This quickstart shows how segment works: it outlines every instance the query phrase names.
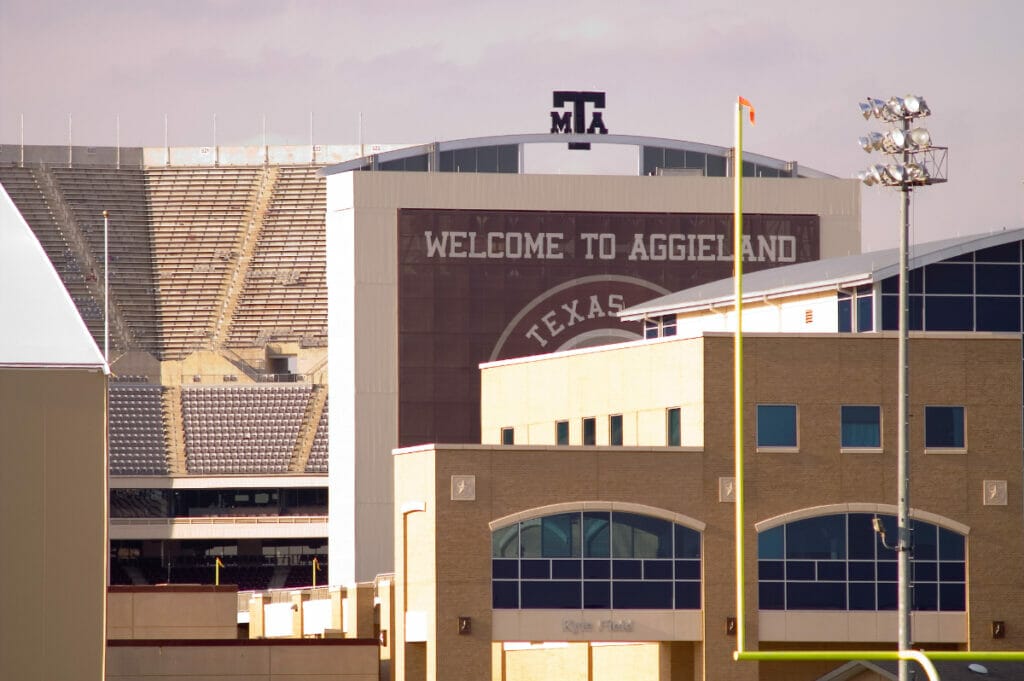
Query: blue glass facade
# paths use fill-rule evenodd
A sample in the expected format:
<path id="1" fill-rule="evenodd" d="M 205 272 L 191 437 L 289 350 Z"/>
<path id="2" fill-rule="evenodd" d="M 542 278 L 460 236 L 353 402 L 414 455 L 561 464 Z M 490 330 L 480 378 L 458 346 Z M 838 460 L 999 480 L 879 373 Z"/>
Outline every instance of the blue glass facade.
<path id="1" fill-rule="evenodd" d="M 873 514 L 850 513 L 807 518 L 759 533 L 759 607 L 763 610 L 827 610 L 854 611 L 895 610 L 897 606 L 897 557 L 895 552 L 884 547 L 872 524 Z M 966 608 L 966 581 L 965 540 L 962 535 L 926 522 L 913 520 L 912 589 L 914 610 L 963 612 Z M 896 536 L 895 516 L 880 515 L 889 536 Z"/>
<path id="2" fill-rule="evenodd" d="M 908 283 L 910 330 L 1022 332 L 1022 243 L 1018 241 L 969 253 L 911 270 Z M 872 331 L 868 318 L 873 318 L 872 305 L 881 300 L 881 330 L 899 330 L 899 281 L 897 275 L 880 281 L 879 295 L 874 296 L 870 286 L 859 287 L 855 292 L 840 292 L 838 299 L 838 332 Z"/>
<path id="3" fill-rule="evenodd" d="M 528 519 L 492 532 L 492 600 L 494 609 L 701 609 L 701 534 L 695 530 L 660 518 L 632 513 L 609 511 L 581 511 Z"/>

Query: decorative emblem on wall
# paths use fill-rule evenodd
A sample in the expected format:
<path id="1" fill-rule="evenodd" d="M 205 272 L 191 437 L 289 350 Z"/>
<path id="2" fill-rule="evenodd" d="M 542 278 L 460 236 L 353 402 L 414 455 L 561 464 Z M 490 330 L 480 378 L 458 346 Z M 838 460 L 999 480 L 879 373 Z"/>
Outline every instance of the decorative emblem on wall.
<path id="1" fill-rule="evenodd" d="M 1007 481 L 1003 480 L 985 480 L 983 484 L 984 486 L 984 494 L 983 505 L 992 505 L 1005 506 L 1008 502 Z"/>
<path id="2" fill-rule="evenodd" d="M 475 475 L 453 475 L 451 478 L 451 500 L 456 501 L 475 501 Z"/>

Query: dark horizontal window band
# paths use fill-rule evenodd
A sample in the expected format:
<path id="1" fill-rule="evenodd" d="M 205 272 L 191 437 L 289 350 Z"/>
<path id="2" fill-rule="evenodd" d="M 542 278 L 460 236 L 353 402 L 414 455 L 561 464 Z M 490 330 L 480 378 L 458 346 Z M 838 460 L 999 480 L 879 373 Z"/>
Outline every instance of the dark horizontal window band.
<path id="1" fill-rule="evenodd" d="M 701 537 L 699 532 L 663 519 L 629 512 L 581 511 L 530 519 L 492 532 L 492 604 L 495 609 L 699 609 L 701 605 Z"/>
<path id="2" fill-rule="evenodd" d="M 807 518 L 763 531 L 758 536 L 759 608 L 763 610 L 809 610 L 874 611 L 895 610 L 897 606 L 897 563 L 895 553 L 882 545 L 872 526 L 874 514 L 851 513 Z M 913 520 L 914 556 L 912 563 L 913 609 L 919 611 L 963 612 L 966 608 L 965 540 L 962 535 L 920 520 Z M 879 514 L 878 518 L 889 532 L 895 532 L 896 524 L 894 516 Z"/>

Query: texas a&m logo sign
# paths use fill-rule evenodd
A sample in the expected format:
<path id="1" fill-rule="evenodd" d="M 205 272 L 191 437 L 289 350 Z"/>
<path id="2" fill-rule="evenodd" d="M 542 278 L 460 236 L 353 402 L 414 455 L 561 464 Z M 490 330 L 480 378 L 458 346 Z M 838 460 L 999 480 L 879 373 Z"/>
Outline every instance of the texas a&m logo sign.
<path id="1" fill-rule="evenodd" d="M 584 134 L 608 134 L 608 130 L 603 121 L 602 112 L 596 109 L 605 109 L 605 92 L 570 91 L 553 91 L 553 107 L 562 108 L 572 104 L 572 111 L 551 111 L 551 133 Z M 567 147 L 572 150 L 590 150 L 590 143 L 570 142 Z M 591 104 L 593 108 L 588 125 L 586 118 L 586 110 L 587 104 Z"/>

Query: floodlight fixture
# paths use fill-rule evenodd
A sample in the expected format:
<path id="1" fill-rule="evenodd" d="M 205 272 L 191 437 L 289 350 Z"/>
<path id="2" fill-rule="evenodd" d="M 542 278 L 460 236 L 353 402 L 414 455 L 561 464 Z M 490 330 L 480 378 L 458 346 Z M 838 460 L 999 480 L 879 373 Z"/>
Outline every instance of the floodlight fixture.
<path id="1" fill-rule="evenodd" d="M 858 177 L 866 186 L 872 186 L 885 183 L 885 167 L 879 164 L 877 164 L 870 167 L 865 171 L 858 173 Z"/>
<path id="2" fill-rule="evenodd" d="M 885 167 L 886 178 L 886 185 L 898 186 L 907 181 L 908 172 L 905 166 L 898 164 L 890 164 Z"/>
<path id="3" fill-rule="evenodd" d="M 922 117 L 930 115 L 931 111 L 922 97 L 913 95 L 909 95 L 902 99 L 904 107 L 908 115 L 915 117 Z"/>
<path id="4" fill-rule="evenodd" d="M 925 128 L 916 128 L 909 131 L 909 143 L 912 149 L 923 149 L 931 146 L 931 140 L 930 133 Z"/>
<path id="5" fill-rule="evenodd" d="M 883 136 L 881 147 L 884 152 L 892 154 L 899 153 L 907 148 L 907 135 L 901 130 L 895 129 L 887 132 Z"/>
<path id="6" fill-rule="evenodd" d="M 907 176 L 907 181 L 913 184 L 927 184 L 932 177 L 925 164 L 913 162 L 906 164 L 905 168 Z"/>
<path id="7" fill-rule="evenodd" d="M 871 117 L 882 118 L 886 108 L 886 102 L 876 98 L 869 98 L 865 101 L 860 103 L 860 106 L 862 114 L 865 119 L 870 119 Z"/>
<path id="8" fill-rule="evenodd" d="M 867 136 L 861 137 L 858 140 L 863 150 L 867 153 L 880 149 L 884 137 L 881 133 L 875 132 L 870 132 Z"/>
<path id="9" fill-rule="evenodd" d="M 904 97 L 895 96 L 885 100 L 869 97 L 859 103 L 862 115 L 865 119 L 876 118 L 891 122 L 928 116 L 932 113 L 922 97 L 914 95 L 908 95 Z"/>

